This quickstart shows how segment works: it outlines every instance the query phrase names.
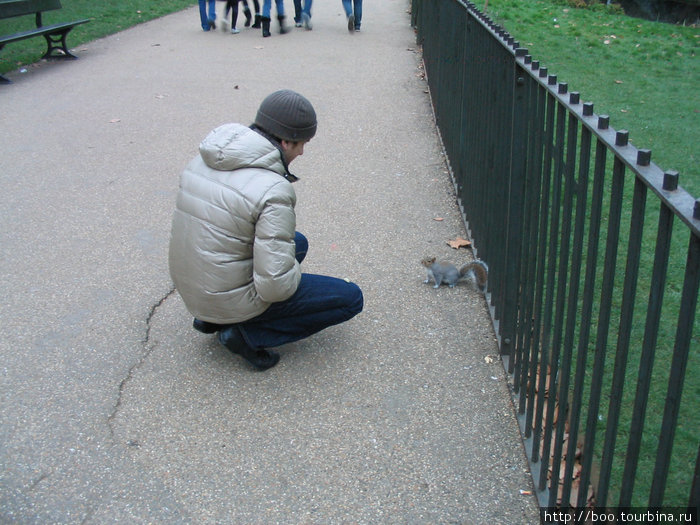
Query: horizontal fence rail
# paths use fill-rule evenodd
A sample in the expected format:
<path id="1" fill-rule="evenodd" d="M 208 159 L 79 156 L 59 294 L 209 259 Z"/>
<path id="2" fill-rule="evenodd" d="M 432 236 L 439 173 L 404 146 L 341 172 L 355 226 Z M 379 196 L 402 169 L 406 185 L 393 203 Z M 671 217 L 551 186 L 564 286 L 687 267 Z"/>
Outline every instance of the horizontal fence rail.
<path id="1" fill-rule="evenodd" d="M 595 114 L 592 106 L 536 60 L 514 38 L 468 2 L 456 0 L 412 0 L 412 23 L 417 30 L 437 125 L 467 228 L 479 256 L 489 264 L 489 302 L 506 370 L 511 378 L 519 422 L 540 504 L 544 507 L 697 507 L 700 490 L 700 353 L 695 315 L 700 274 L 700 203 L 678 185 L 679 173 L 662 170 L 651 161 L 651 151 L 631 146 L 628 131 L 612 129 L 609 117 Z"/>

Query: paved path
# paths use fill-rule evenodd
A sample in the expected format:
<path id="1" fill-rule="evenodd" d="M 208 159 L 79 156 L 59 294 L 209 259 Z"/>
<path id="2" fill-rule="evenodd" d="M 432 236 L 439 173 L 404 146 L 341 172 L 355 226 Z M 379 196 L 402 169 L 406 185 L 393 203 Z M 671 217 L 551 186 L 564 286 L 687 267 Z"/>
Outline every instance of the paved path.
<path id="1" fill-rule="evenodd" d="M 8 75 L 15 83 L 0 87 L 0 219 L 0 523 L 288 523 L 537 524 L 536 499 L 519 492 L 532 489 L 502 366 L 487 357 L 498 354 L 484 299 L 466 287 L 435 289 L 423 284 L 419 258 L 430 253 L 461 263 L 470 253 L 451 249 L 445 242 L 464 233 L 435 129 L 405 0 L 366 1 L 362 33 L 349 35 L 339 1 L 314 3 L 314 31 L 299 30 L 265 39 L 252 29 L 237 35 L 201 32 L 196 7 L 77 48 L 78 61 L 34 66 Z M 210 337 L 196 332 L 167 274 L 167 245 L 178 176 L 209 129 L 228 121 L 250 123 L 263 96 L 279 88 L 297 89 L 314 103 L 319 117 L 318 134 L 293 166 L 298 176 L 298 226 L 312 242 L 304 270 L 351 278 L 365 290 L 366 310 L 350 322 L 281 349 L 282 360 L 276 368 L 257 374 Z"/>

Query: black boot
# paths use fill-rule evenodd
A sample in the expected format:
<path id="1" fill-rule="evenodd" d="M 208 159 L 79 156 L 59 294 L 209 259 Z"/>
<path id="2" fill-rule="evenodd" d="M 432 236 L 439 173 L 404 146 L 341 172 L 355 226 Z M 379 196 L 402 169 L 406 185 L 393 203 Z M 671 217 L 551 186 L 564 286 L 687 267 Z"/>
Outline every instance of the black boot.
<path id="1" fill-rule="evenodd" d="M 277 16 L 280 27 L 280 34 L 284 34 L 288 32 L 289 30 L 290 29 L 286 27 L 284 23 L 286 17 L 284 16 Z"/>
<path id="2" fill-rule="evenodd" d="M 261 17 L 262 29 L 262 35 L 263 37 L 267 37 L 271 36 L 270 29 L 270 23 L 271 21 L 269 17 Z"/>
<path id="3" fill-rule="evenodd" d="M 260 14 L 256 13 L 255 16 L 253 25 L 251 27 L 256 29 L 261 27 L 261 18 Z"/>
<path id="4" fill-rule="evenodd" d="M 228 326 L 219 331 L 219 341 L 228 349 L 233 353 L 240 355 L 245 359 L 253 366 L 259 370 L 266 370 L 276 365 L 280 358 L 279 354 L 262 348 L 258 349 L 252 348 L 246 343 L 239 329 L 234 326 Z"/>
<path id="5" fill-rule="evenodd" d="M 195 318 L 193 322 L 193 328 L 202 333 L 209 334 L 215 333 L 221 329 L 223 325 L 220 325 L 200 320 Z"/>
<path id="6" fill-rule="evenodd" d="M 246 6 L 244 8 L 244 13 L 246 21 L 245 22 L 245 27 L 250 27 L 251 21 L 251 13 L 250 9 Z"/>

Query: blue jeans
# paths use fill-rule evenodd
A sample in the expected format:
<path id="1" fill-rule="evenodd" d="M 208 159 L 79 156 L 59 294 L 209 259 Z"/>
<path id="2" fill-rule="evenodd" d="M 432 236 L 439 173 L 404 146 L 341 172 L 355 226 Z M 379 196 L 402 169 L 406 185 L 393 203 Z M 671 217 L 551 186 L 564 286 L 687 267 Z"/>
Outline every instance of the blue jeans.
<path id="1" fill-rule="evenodd" d="M 264 0 L 263 5 L 262 12 L 262 16 L 267 18 L 271 18 L 271 6 L 272 0 Z M 275 0 L 276 9 L 277 11 L 277 15 L 280 17 L 285 15 L 283 0 Z"/>
<path id="2" fill-rule="evenodd" d="M 295 23 L 299 23 L 302 21 L 301 14 L 306 13 L 311 19 L 311 9 L 313 0 L 304 0 L 302 8 L 302 0 L 294 0 L 295 15 L 294 19 Z"/>
<path id="3" fill-rule="evenodd" d="M 210 31 L 210 21 L 214 21 L 216 18 L 215 4 L 215 0 L 199 0 L 199 7 L 201 23 L 202 27 L 204 31 Z M 208 3 L 208 16 L 207 13 L 207 5 Z"/>
<path id="4" fill-rule="evenodd" d="M 354 23 L 356 29 L 360 28 L 362 16 L 362 0 L 341 0 L 347 17 L 354 13 Z"/>
<path id="5" fill-rule="evenodd" d="M 233 325 L 238 328 L 247 344 L 253 348 L 266 348 L 278 346 L 300 340 L 331 326 L 348 320 L 360 313 L 363 307 L 363 296 L 359 287 L 342 279 L 326 276 L 303 273 L 297 290 L 289 299 L 273 304 L 264 312 L 255 318 Z M 297 232 L 296 237 L 296 258 L 301 264 L 308 249 L 308 241 L 303 235 Z"/>

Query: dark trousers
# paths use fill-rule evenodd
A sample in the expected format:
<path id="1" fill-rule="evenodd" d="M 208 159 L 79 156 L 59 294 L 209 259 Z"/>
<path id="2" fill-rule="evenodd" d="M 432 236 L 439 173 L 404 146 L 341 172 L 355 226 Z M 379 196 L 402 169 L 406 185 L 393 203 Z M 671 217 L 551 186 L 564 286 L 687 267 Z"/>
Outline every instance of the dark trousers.
<path id="1" fill-rule="evenodd" d="M 300 340 L 331 326 L 347 321 L 359 313 L 363 307 L 363 294 L 358 286 L 345 280 L 327 276 L 303 273 L 297 290 L 289 299 L 273 304 L 259 316 L 235 325 L 239 329 L 247 344 L 253 348 L 266 348 L 278 346 Z M 297 232 L 296 237 L 296 255 L 298 262 L 302 262 L 308 249 L 308 241 L 302 234 Z"/>

